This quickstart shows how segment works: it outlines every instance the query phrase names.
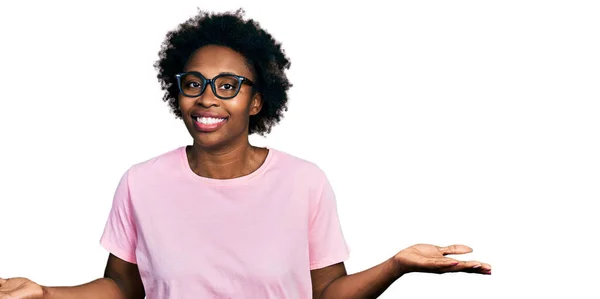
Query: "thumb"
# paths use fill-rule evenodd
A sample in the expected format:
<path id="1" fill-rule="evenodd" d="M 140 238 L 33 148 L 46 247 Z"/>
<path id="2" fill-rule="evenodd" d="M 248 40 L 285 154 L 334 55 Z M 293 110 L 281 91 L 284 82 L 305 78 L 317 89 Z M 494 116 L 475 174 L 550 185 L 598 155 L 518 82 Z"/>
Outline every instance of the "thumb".
<path id="1" fill-rule="evenodd" d="M 444 247 L 438 247 L 438 248 L 443 255 L 460 254 L 472 253 L 473 249 L 465 245 L 455 244 L 457 245 L 452 245 Z"/>

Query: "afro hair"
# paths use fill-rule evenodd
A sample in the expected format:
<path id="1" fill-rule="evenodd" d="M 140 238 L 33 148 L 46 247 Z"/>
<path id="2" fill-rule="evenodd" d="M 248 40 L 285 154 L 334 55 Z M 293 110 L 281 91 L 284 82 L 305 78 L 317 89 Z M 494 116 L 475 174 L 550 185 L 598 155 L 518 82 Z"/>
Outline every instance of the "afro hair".
<path id="1" fill-rule="evenodd" d="M 287 77 L 285 72 L 292 64 L 279 43 L 269 33 L 262 29 L 255 20 L 244 20 L 244 11 L 240 9 L 232 12 L 211 13 L 200 10 L 198 14 L 181 24 L 174 30 L 168 33 L 159 53 L 159 59 L 154 65 L 158 72 L 157 77 L 165 93 L 162 99 L 168 103 L 177 118 L 182 117 L 177 100 L 179 92 L 175 75 L 183 70 L 190 56 L 198 49 L 207 45 L 214 45 L 225 46 L 234 50 L 244 56 L 255 73 L 255 91 L 261 94 L 263 101 L 263 107 L 257 115 L 250 116 L 249 125 L 249 134 L 266 135 L 282 119 L 284 111 L 287 111 L 288 96 L 287 91 L 292 86 Z"/>

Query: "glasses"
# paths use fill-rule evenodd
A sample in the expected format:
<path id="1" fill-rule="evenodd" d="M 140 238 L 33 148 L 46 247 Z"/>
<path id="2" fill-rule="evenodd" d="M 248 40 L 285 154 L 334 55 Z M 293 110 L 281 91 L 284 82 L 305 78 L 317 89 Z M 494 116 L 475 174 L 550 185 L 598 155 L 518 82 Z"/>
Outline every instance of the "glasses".
<path id="1" fill-rule="evenodd" d="M 239 92 L 241 87 L 244 83 L 250 86 L 254 86 L 254 83 L 245 77 L 231 74 L 220 74 L 211 79 L 208 79 L 198 72 L 187 72 L 183 73 L 175 74 L 179 90 L 184 96 L 191 97 L 198 97 L 203 93 L 208 85 L 210 84 L 213 94 L 220 99 L 230 99 L 235 97 Z"/>

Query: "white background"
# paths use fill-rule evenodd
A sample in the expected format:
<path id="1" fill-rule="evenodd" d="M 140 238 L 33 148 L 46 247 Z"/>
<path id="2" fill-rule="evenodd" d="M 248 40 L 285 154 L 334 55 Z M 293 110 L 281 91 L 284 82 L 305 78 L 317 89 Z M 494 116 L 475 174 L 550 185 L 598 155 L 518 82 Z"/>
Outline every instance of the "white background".
<path id="1" fill-rule="evenodd" d="M 410 274 L 397 281 L 381 298 L 600 298 L 599 249 L 600 149 L 600 10 L 596 1 L 415 1 L 405 2 L 361 1 L 356 4 L 326 2 L 210 1 L 113 2 L 3 1 L 0 7 L 1 52 L 0 59 L 0 277 L 24 276 L 46 285 L 76 285 L 102 276 L 108 254 L 98 244 L 120 175 L 131 165 L 190 142 L 187 131 L 164 104 L 153 66 L 166 32 L 196 13 L 196 8 L 221 11 L 242 7 L 281 42 L 292 61 L 289 113 L 267 138 L 252 137 L 254 144 L 274 147 L 319 164 L 327 173 L 337 193 L 342 224 L 352 253 L 346 267 L 353 273 L 378 264 L 404 248 L 420 242 L 441 245 L 463 243 L 476 250 L 460 259 L 476 259 L 493 264 L 493 276 L 461 274 Z"/>

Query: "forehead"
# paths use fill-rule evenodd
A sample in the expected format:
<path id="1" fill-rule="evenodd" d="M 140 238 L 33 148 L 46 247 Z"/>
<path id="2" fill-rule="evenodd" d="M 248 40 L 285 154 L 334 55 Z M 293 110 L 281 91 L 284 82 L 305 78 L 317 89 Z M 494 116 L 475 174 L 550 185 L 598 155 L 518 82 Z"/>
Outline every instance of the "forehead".
<path id="1" fill-rule="evenodd" d="M 210 78 L 222 73 L 232 73 L 251 78 L 252 73 L 244 56 L 230 48 L 216 45 L 208 45 L 200 48 L 193 53 L 190 57 L 184 68 L 184 71 L 197 71 Z"/>

